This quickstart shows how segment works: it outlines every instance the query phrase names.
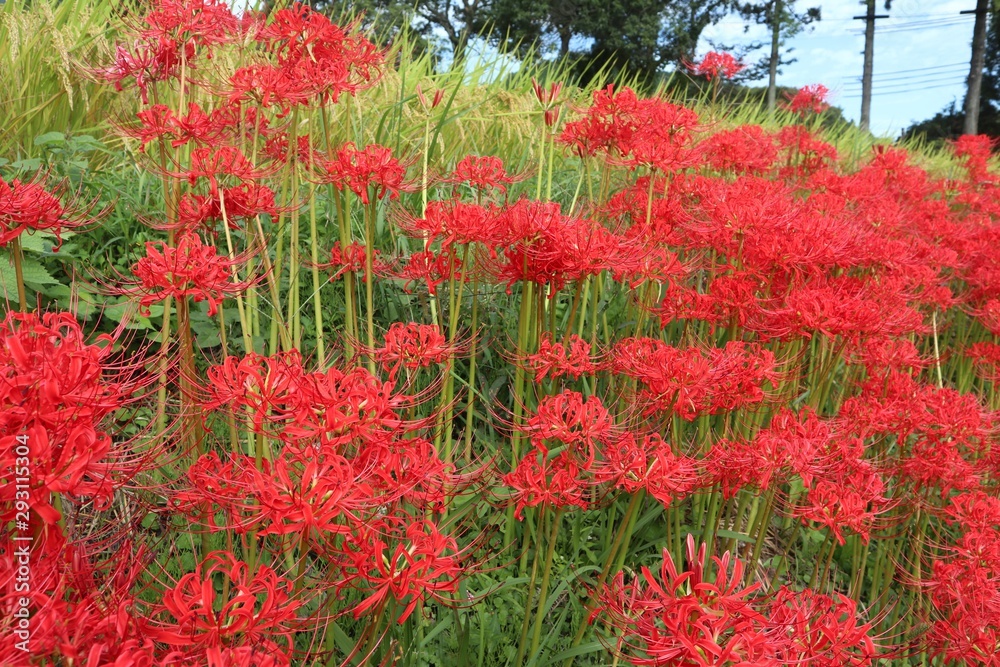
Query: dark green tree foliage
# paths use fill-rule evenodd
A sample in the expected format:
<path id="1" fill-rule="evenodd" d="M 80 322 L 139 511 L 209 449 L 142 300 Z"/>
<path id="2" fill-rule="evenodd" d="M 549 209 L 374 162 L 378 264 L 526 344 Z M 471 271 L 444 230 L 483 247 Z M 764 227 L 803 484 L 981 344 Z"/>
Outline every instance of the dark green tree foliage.
<path id="1" fill-rule="evenodd" d="M 526 51 L 537 44 L 546 54 L 574 59 L 578 71 L 584 75 L 606 68 L 612 73 L 647 78 L 671 64 L 682 65 L 693 60 L 698 41 L 705 29 L 737 8 L 736 0 L 510 0 L 493 0 L 492 8 L 481 27 L 496 43 Z"/>
<path id="2" fill-rule="evenodd" d="M 796 58 L 788 57 L 792 49 L 783 49 L 786 43 L 821 18 L 820 6 L 808 8 L 803 11 L 795 11 L 795 0 L 766 0 L 762 2 L 743 2 L 738 8 L 738 12 L 748 24 L 753 23 L 766 26 L 771 33 L 777 28 L 779 49 L 776 70 L 779 75 L 781 66 L 796 63 Z M 749 62 L 745 77 L 749 80 L 756 80 L 767 76 L 770 64 L 770 53 L 765 53 L 755 62 Z"/>
<path id="3" fill-rule="evenodd" d="M 978 124 L 979 133 L 1000 138 L 1000 22 L 995 6 L 989 17 L 984 72 L 980 100 L 980 114 Z M 962 135 L 964 121 L 964 111 L 957 99 L 953 100 L 950 104 L 929 119 L 915 123 L 903 132 L 902 139 L 913 139 L 922 138 L 929 141 L 952 140 Z"/>
<path id="4" fill-rule="evenodd" d="M 433 41 L 435 35 L 444 36 L 451 51 L 460 59 L 471 37 L 482 35 L 495 44 L 524 54 L 534 48 L 549 56 L 569 58 L 584 77 L 605 68 L 622 78 L 636 76 L 647 78 L 671 64 L 682 65 L 693 60 L 698 41 L 706 28 L 740 7 L 737 0 L 360 0 L 314 0 L 313 7 L 338 17 L 364 15 L 364 26 L 374 28 L 375 34 L 388 40 L 400 25 L 410 25 L 427 39 Z"/>
<path id="5" fill-rule="evenodd" d="M 697 45 L 702 34 L 707 27 L 713 25 L 738 8 L 739 3 L 729 0 L 684 0 L 677 2 L 668 2 L 664 4 L 662 13 L 663 29 L 661 35 L 661 62 L 683 65 L 694 61 Z"/>

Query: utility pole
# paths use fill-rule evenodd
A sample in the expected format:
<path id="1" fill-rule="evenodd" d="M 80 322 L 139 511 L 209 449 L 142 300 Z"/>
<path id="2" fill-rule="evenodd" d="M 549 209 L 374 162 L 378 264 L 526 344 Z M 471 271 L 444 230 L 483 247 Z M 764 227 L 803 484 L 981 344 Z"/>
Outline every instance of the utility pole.
<path id="1" fill-rule="evenodd" d="M 870 117 L 873 68 L 873 45 L 875 29 L 875 20 L 890 17 L 886 14 L 876 15 L 875 10 L 876 0 L 866 0 L 866 14 L 862 16 L 854 16 L 854 20 L 866 20 L 865 34 L 864 65 L 862 83 L 862 102 L 860 124 L 861 131 L 869 131 Z"/>
<path id="2" fill-rule="evenodd" d="M 781 22 L 782 0 L 772 0 L 771 7 L 770 25 L 772 33 L 771 36 L 771 49 L 769 65 L 769 73 L 767 97 L 767 102 L 769 113 L 773 116 L 776 109 L 776 78 L 778 65 Z"/>
<path id="3" fill-rule="evenodd" d="M 977 0 L 977 6 L 975 10 L 962 11 L 961 14 L 975 14 L 975 19 L 970 70 L 967 81 L 963 133 L 969 135 L 977 134 L 983 73 L 985 61 L 985 55 L 987 24 L 987 16 L 989 9 L 989 0 Z"/>

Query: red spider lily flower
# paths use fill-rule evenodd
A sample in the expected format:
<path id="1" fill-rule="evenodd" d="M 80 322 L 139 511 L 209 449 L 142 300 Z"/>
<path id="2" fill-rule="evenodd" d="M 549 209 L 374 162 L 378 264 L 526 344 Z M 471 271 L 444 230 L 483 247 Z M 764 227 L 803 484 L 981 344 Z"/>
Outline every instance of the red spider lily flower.
<path id="1" fill-rule="evenodd" d="M 757 345 L 731 341 L 723 348 L 704 350 L 697 348 L 678 349 L 667 345 L 656 339 L 639 339 L 631 338 L 618 342 L 612 351 L 611 367 L 614 371 L 639 380 L 643 384 L 639 397 L 647 406 L 646 413 L 651 414 L 657 411 L 674 411 L 685 420 L 692 420 L 700 414 L 713 414 L 763 402 L 766 398 L 764 387 L 768 384 L 775 385 L 779 377 L 773 352 Z"/>
<path id="2" fill-rule="evenodd" d="M 549 285 L 558 292 L 568 281 L 581 279 L 617 267 L 625 250 L 622 239 L 593 220 L 561 215 L 557 204 L 524 200 L 504 209 L 500 217 L 502 225 L 506 230 L 509 246 L 505 248 L 503 262 L 484 257 L 483 264 L 488 272 L 511 287 L 519 281 L 530 281 L 540 285 Z"/>
<path id="3" fill-rule="evenodd" d="M 459 549 L 454 538 L 441 533 L 438 527 L 430 521 L 408 521 L 405 531 L 393 548 L 382 538 L 372 533 L 371 538 L 353 541 L 352 546 L 357 551 L 351 555 L 358 580 L 375 591 L 353 609 L 355 618 L 359 618 L 372 608 L 379 609 L 389 598 L 406 604 L 396 622 L 403 624 L 419 603 L 428 598 L 440 598 L 444 592 L 456 592 L 463 570 Z"/>
<path id="4" fill-rule="evenodd" d="M 294 2 L 290 7 L 275 11 L 270 18 L 270 22 L 258 36 L 260 40 L 268 45 L 270 51 L 276 55 L 281 62 L 291 62 L 308 56 L 312 48 L 327 43 L 342 42 L 346 36 L 346 31 L 331 22 L 327 16 L 319 12 L 312 11 L 308 5 Z"/>
<path id="5" fill-rule="evenodd" d="M 234 187 L 220 189 L 217 197 L 189 194 L 183 196 L 178 204 L 177 221 L 175 228 L 185 233 L 193 233 L 202 228 L 213 231 L 213 223 L 226 219 L 231 229 L 238 229 L 237 221 L 251 219 L 263 214 L 276 217 L 278 211 L 274 192 L 269 187 L 253 182 L 248 182 Z M 169 229 L 168 225 L 162 227 Z"/>
<path id="6" fill-rule="evenodd" d="M 559 82 L 553 82 L 547 90 L 533 77 L 532 82 L 533 91 L 538 102 L 544 107 L 550 107 L 558 97 L 563 87 L 563 83 Z"/>
<path id="7" fill-rule="evenodd" d="M 895 369 L 899 370 L 912 369 L 914 373 L 932 364 L 933 360 L 922 356 L 912 342 L 908 340 L 894 340 L 875 337 L 863 339 L 857 343 L 860 348 L 853 355 L 871 376 L 883 376 L 890 370 Z"/>
<path id="8" fill-rule="evenodd" d="M 264 108 L 278 105 L 281 110 L 280 117 L 288 114 L 292 106 L 306 105 L 314 98 L 314 91 L 309 82 L 289 75 L 286 68 L 266 63 L 257 63 L 237 68 L 228 80 L 228 102 L 237 103 L 243 100 L 248 100 Z"/>
<path id="9" fill-rule="evenodd" d="M 771 135 L 767 134 L 759 125 L 745 125 L 733 129 L 716 132 L 698 144 L 697 148 L 701 157 L 707 165 L 718 171 L 739 173 L 762 173 L 771 169 L 777 159 L 778 150 Z"/>
<path id="10" fill-rule="evenodd" d="M 74 498 L 92 498 L 100 509 L 110 502 L 114 490 L 127 483 L 147 459 L 133 453 L 129 441 L 113 441 L 102 422 L 126 403 L 129 384 L 125 375 L 113 376 L 106 374 L 114 339 L 108 335 L 98 337 L 94 343 L 88 343 L 77 320 L 70 313 L 23 314 L 9 312 L 0 325 L 0 440 L 4 447 L 0 454 L 0 467 L 23 478 L 31 470 L 29 485 L 30 506 L 46 523 L 55 524 L 60 514 L 52 507 L 51 493 L 65 494 Z M 15 484 L 0 485 L 1 520 L 13 520 L 15 508 Z M 17 500 L 25 500 L 18 491 Z"/>
<path id="11" fill-rule="evenodd" d="M 266 141 L 263 153 L 277 164 L 285 164 L 298 163 L 309 169 L 313 169 L 322 156 L 312 147 L 312 139 L 307 135 L 300 134 L 296 139 L 296 150 L 291 150 L 290 141 L 290 135 L 286 132 L 276 132 Z"/>
<path id="12" fill-rule="evenodd" d="M 707 483 L 714 485 L 719 484 L 724 498 L 731 498 L 744 489 L 767 490 L 781 467 L 781 461 L 776 452 L 762 449 L 756 442 L 742 439 L 720 438 L 709 450 L 702 462 Z"/>
<path id="13" fill-rule="evenodd" d="M 396 393 L 393 382 L 383 382 L 363 368 L 331 368 L 325 371 L 317 371 L 306 376 L 297 401 L 291 408 L 290 420 L 280 435 L 288 442 L 329 447 L 339 451 L 351 444 L 359 448 L 398 436 L 405 426 L 397 412 L 403 405 L 404 398 Z"/>
<path id="14" fill-rule="evenodd" d="M 544 503 L 552 507 L 565 508 L 575 506 L 585 510 L 588 505 L 582 495 L 586 485 L 580 477 L 580 468 L 565 451 L 550 460 L 538 451 L 532 451 L 521 460 L 513 472 L 504 475 L 503 484 L 511 489 L 511 498 L 515 503 L 515 518 L 522 520 L 524 508 L 535 507 Z"/>
<path id="15" fill-rule="evenodd" d="M 970 345 L 965 351 L 965 355 L 974 361 L 977 374 L 981 377 L 992 382 L 1000 378 L 1000 345 L 988 342 L 981 342 Z"/>
<path id="16" fill-rule="evenodd" d="M 136 113 L 138 125 L 127 125 L 121 128 L 123 134 L 136 138 L 140 141 L 140 151 L 144 152 L 147 144 L 154 140 L 171 138 L 176 120 L 172 110 L 167 105 L 157 104 Z"/>
<path id="17" fill-rule="evenodd" d="M 626 583 L 624 573 L 619 572 L 609 584 L 598 592 L 600 603 L 590 619 L 605 618 L 615 629 L 618 636 L 617 649 L 624 659 L 634 665 L 657 667 L 676 665 L 695 666 L 776 664 L 767 660 L 774 653 L 765 618 L 756 608 L 751 596 L 760 588 L 760 583 L 742 588 L 743 564 L 726 553 L 722 558 L 713 556 L 715 576 L 706 570 L 705 544 L 701 545 L 696 554 L 694 538 L 690 534 L 687 539 L 687 570 L 679 572 L 669 552 L 665 550 L 658 578 L 646 566 L 631 583 Z"/>
<path id="18" fill-rule="evenodd" d="M 189 103 L 187 115 L 177 117 L 170 108 L 161 104 L 151 106 L 136 113 L 137 125 L 120 128 L 125 135 L 140 139 L 140 150 L 144 151 L 147 144 L 154 140 L 169 140 L 172 147 L 176 148 L 191 142 L 203 145 L 214 145 L 220 142 L 230 130 L 232 108 L 227 106 L 207 114 L 197 103 Z"/>
<path id="19" fill-rule="evenodd" d="M 860 392 L 844 401 L 839 416 L 848 431 L 860 437 L 868 438 L 877 434 L 894 435 L 899 442 L 906 442 L 913 436 L 936 436 L 950 439 L 973 450 L 981 450 L 991 434 L 991 421 L 975 395 L 960 393 L 953 389 L 924 384 L 909 373 L 893 370 L 886 374 L 875 377 L 861 385 Z"/>
<path id="20" fill-rule="evenodd" d="M 900 477 L 910 481 L 919 489 L 938 489 L 943 500 L 952 495 L 952 491 L 969 491 L 978 489 L 982 483 L 979 472 L 973 460 L 976 452 L 968 449 L 946 436 L 932 435 L 915 441 L 906 456 L 897 462 L 895 472 Z"/>
<path id="21" fill-rule="evenodd" d="M 553 441 L 571 446 L 565 451 L 586 471 L 594 462 L 597 444 L 612 433 L 614 426 L 610 413 L 597 396 L 586 398 L 578 392 L 565 390 L 559 394 L 544 397 L 540 402 L 535 413 L 528 419 L 524 431 L 530 435 L 532 444 L 545 456 L 549 453 L 545 441 Z"/>
<path id="22" fill-rule="evenodd" d="M 506 172 L 503 161 L 499 158 L 494 156 L 480 156 L 468 155 L 457 163 L 449 181 L 455 183 L 466 183 L 477 190 L 484 191 L 496 189 L 506 193 L 506 186 L 522 179 L 524 176 L 511 175 Z"/>
<path id="23" fill-rule="evenodd" d="M 754 447 L 768 459 L 768 464 L 761 462 L 761 470 L 767 469 L 769 464 L 798 475 L 806 487 L 811 487 L 816 476 L 821 475 L 839 464 L 837 457 L 845 448 L 851 449 L 851 440 L 835 433 L 830 422 L 820 419 L 812 409 L 804 407 L 798 415 L 785 407 L 775 413 L 768 427 L 759 431 L 754 439 Z"/>
<path id="24" fill-rule="evenodd" d="M 788 96 L 787 101 L 782 107 L 788 110 L 803 117 L 810 113 L 819 114 L 831 107 L 828 101 L 829 91 L 826 87 L 820 84 L 813 84 L 805 86 L 800 89 L 793 95 Z"/>
<path id="25" fill-rule="evenodd" d="M 61 244 L 61 232 L 65 229 L 71 230 L 83 226 L 86 221 L 82 215 L 74 213 L 64 208 L 60 200 L 62 186 L 57 186 L 53 189 L 46 189 L 40 182 L 15 180 L 8 183 L 0 178 L 0 247 L 4 247 L 26 231 L 51 231 L 56 235 L 57 243 Z"/>
<path id="26" fill-rule="evenodd" d="M 405 215 L 401 216 L 398 222 L 401 228 L 411 235 L 424 240 L 427 247 L 435 239 L 440 239 L 442 251 L 450 251 L 453 245 L 466 245 L 478 242 L 488 247 L 491 253 L 506 240 L 504 221 L 495 209 L 451 199 L 443 201 L 439 200 L 428 202 L 423 219 Z"/>
<path id="27" fill-rule="evenodd" d="M 631 154 L 623 161 L 630 166 L 645 166 L 665 174 L 672 173 L 693 165 L 697 155 L 689 148 L 693 141 L 693 134 L 697 128 L 698 118 L 696 113 L 690 109 L 654 98 L 642 101 L 638 131 L 628 151 L 623 150 L 623 154 Z"/>
<path id="28" fill-rule="evenodd" d="M 238 534 L 244 533 L 259 522 L 261 518 L 253 499 L 259 490 L 255 485 L 255 474 L 256 462 L 254 458 L 241 455 L 233 455 L 223 463 L 217 453 L 213 452 L 201 456 L 188 467 L 186 474 L 188 487 L 172 491 L 169 502 L 171 508 L 191 519 L 200 522 L 214 532 L 221 529 L 230 530 Z"/>
<path id="29" fill-rule="evenodd" d="M 912 306 L 912 296 L 907 293 L 901 281 L 888 279 L 866 280 L 843 276 L 819 281 L 815 284 L 805 284 L 791 289 L 782 298 L 783 305 L 772 308 L 763 308 L 761 312 L 766 322 L 754 323 L 750 326 L 777 338 L 800 336 L 810 337 L 814 331 L 830 338 L 841 337 L 851 342 L 866 336 L 900 336 L 925 331 L 922 314 Z"/>
<path id="30" fill-rule="evenodd" d="M 174 147 L 185 145 L 191 142 L 204 145 L 215 145 L 222 139 L 227 128 L 218 122 L 218 111 L 207 113 L 198 105 L 192 102 L 188 106 L 188 111 L 186 115 L 175 118 L 174 123 L 174 129 L 175 139 L 171 142 Z M 228 108 L 223 106 L 223 112 L 227 112 Z"/>
<path id="31" fill-rule="evenodd" d="M 669 445 L 656 434 L 646 436 L 644 447 L 652 455 L 650 464 L 646 474 L 646 491 L 666 508 L 673 502 L 681 501 L 692 493 L 698 485 L 700 477 L 696 461 L 688 456 L 674 454 Z"/>
<path id="32" fill-rule="evenodd" d="M 150 12 L 145 15 L 144 20 L 146 26 L 141 33 L 146 37 L 165 38 L 177 38 L 208 46 L 225 43 L 232 40 L 238 32 L 239 21 L 224 3 L 213 0 L 157 0 Z"/>
<path id="33" fill-rule="evenodd" d="M 227 297 L 239 294 L 254 282 L 233 283 L 233 267 L 237 264 L 226 257 L 218 255 L 214 246 L 204 244 L 197 234 L 185 234 L 178 238 L 175 246 L 169 246 L 164 242 L 146 242 L 146 255 L 133 266 L 132 270 L 139 282 L 134 288 L 126 288 L 125 293 L 134 292 L 141 295 L 140 306 L 148 314 L 149 306 L 170 297 L 179 298 L 190 296 L 195 302 L 208 301 L 209 316 L 216 314 L 219 303 Z"/>
<path id="34" fill-rule="evenodd" d="M 888 499 L 885 495 L 885 484 L 881 476 L 870 462 L 863 460 L 848 460 L 830 477 L 819 478 L 807 492 L 795 512 L 805 522 L 812 520 L 828 528 L 840 545 L 845 544 L 844 529 L 848 529 L 859 535 L 867 543 L 875 518 L 888 508 Z"/>
<path id="35" fill-rule="evenodd" d="M 23 542 L 4 540 L 0 545 L 0 607 L 4 612 L 0 622 L 0 664 L 19 667 L 38 664 L 31 656 L 45 655 L 49 664 L 134 665 L 138 667 L 154 667 L 157 654 L 153 641 L 143 635 L 140 615 L 136 613 L 137 601 L 132 592 L 151 555 L 127 539 L 118 541 L 114 550 L 107 550 L 88 536 L 68 542 L 58 530 L 44 531 L 33 540 L 30 549 L 30 585 L 26 591 L 23 576 L 19 582 L 17 574 L 23 562 Z M 24 607 L 31 611 L 27 652 L 22 647 L 24 628 L 15 613 Z"/>
<path id="36" fill-rule="evenodd" d="M 547 374 L 554 380 L 567 374 L 577 380 L 582 375 L 589 375 L 595 373 L 600 366 L 591 360 L 591 344 L 573 333 L 566 338 L 566 345 L 552 342 L 550 337 L 547 333 L 541 339 L 537 353 L 528 356 L 526 360 L 529 367 L 535 374 L 535 382 L 541 382 Z"/>
<path id="37" fill-rule="evenodd" d="M 688 65 L 688 69 L 698 76 L 703 76 L 710 80 L 731 79 L 747 67 L 747 66 L 729 53 L 712 51 L 707 53 L 698 63 Z"/>
<path id="38" fill-rule="evenodd" d="M 324 172 L 323 182 L 331 183 L 341 190 L 347 187 L 355 193 L 364 204 L 368 204 L 372 196 L 376 199 L 380 199 L 387 195 L 392 199 L 397 198 L 400 191 L 406 191 L 411 185 L 405 181 L 406 168 L 391 154 L 390 149 L 377 144 L 368 145 L 363 149 L 357 149 L 353 143 L 347 143 L 337 152 L 337 158 L 321 166 Z"/>
<path id="39" fill-rule="evenodd" d="M 215 512 L 222 509 L 229 518 L 226 527 L 242 533 L 254 526 L 258 534 L 293 534 L 322 543 L 332 536 L 349 533 L 372 510 L 387 501 L 375 495 L 364 474 L 359 474 L 352 463 L 342 456 L 325 450 L 314 451 L 303 457 L 291 451 L 283 452 L 273 463 L 265 459 L 259 467 L 253 457 L 234 455 L 224 464 L 215 453 L 203 455 L 187 472 L 192 489 L 175 492 L 173 497 L 174 507 L 190 516 L 204 516 L 207 524 L 215 528 Z"/>
<path id="40" fill-rule="evenodd" d="M 781 665 L 806 664 L 818 667 L 870 667 L 878 658 L 877 648 L 868 634 L 872 623 L 859 623 L 857 603 L 850 598 L 837 594 L 830 596 L 818 593 L 810 589 L 794 591 L 783 585 L 774 595 L 767 608 L 768 623 L 775 629 L 775 640 L 780 646 L 777 657 Z"/>
<path id="41" fill-rule="evenodd" d="M 634 91 L 626 87 L 617 93 L 610 84 L 607 88 L 593 91 L 593 105 L 585 110 L 583 118 L 567 123 L 559 137 L 560 142 L 570 147 L 581 156 L 592 156 L 599 153 L 623 155 L 629 151 L 637 131 L 637 117 L 640 107 L 640 102 Z"/>
<path id="42" fill-rule="evenodd" d="M 934 562 L 931 576 L 921 583 L 928 592 L 933 606 L 934 621 L 926 637 L 926 642 L 932 654 L 960 664 L 990 665 L 996 662 L 996 648 L 1000 639 L 1000 610 L 996 598 L 997 585 L 1000 580 L 1000 538 L 996 529 L 1000 522 L 1000 501 L 981 492 L 973 492 L 954 497 L 946 511 L 947 518 L 958 524 L 962 533 L 956 544 L 946 548 L 943 556 Z"/>
<path id="43" fill-rule="evenodd" d="M 229 356 L 219 365 L 207 368 L 202 407 L 209 412 L 226 406 L 251 415 L 255 433 L 261 433 L 265 423 L 283 424 L 298 404 L 307 373 L 303 368 L 301 356 L 297 350 L 268 357 L 252 353 L 243 357 Z"/>
<path id="44" fill-rule="evenodd" d="M 989 170 L 989 161 L 992 157 L 993 149 L 996 144 L 996 139 L 983 135 L 963 135 L 953 142 L 953 149 L 956 156 L 961 159 L 967 172 L 969 181 L 974 184 L 989 183 L 996 182 L 996 177 Z"/>
<path id="45" fill-rule="evenodd" d="M 973 311 L 973 314 L 981 324 L 995 336 L 1000 336 L 1000 299 L 989 299 L 984 303 L 982 307 Z"/>
<path id="46" fill-rule="evenodd" d="M 398 277 L 405 279 L 404 290 L 409 291 L 412 283 L 419 281 L 426 283 L 429 295 L 435 295 L 437 286 L 452 278 L 457 282 L 463 280 L 462 263 L 453 247 L 438 253 L 427 251 L 410 254 L 406 264 L 398 271 Z"/>
<path id="47" fill-rule="evenodd" d="M 142 103 L 149 104 L 148 89 L 150 84 L 179 75 L 182 62 L 192 62 L 195 56 L 195 44 L 188 42 L 182 44 L 170 37 L 138 39 L 129 46 L 117 44 L 113 63 L 105 67 L 93 69 L 88 72 L 98 79 L 114 84 L 116 90 L 121 91 L 125 80 L 132 78 L 139 90 Z"/>
<path id="48" fill-rule="evenodd" d="M 385 335 L 383 346 L 374 350 L 375 359 L 389 371 L 393 378 L 401 367 L 412 370 L 437 364 L 448 364 L 457 351 L 457 347 L 449 344 L 448 340 L 435 325 L 396 322 L 391 325 Z"/>
<path id="49" fill-rule="evenodd" d="M 631 494 L 646 487 L 649 470 L 649 458 L 653 449 L 658 448 L 663 441 L 659 436 L 647 436 L 640 442 L 634 433 L 628 431 L 606 440 L 603 444 L 601 460 L 596 461 L 591 471 L 596 482 L 605 483 Z"/>
<path id="50" fill-rule="evenodd" d="M 318 97 L 322 103 L 331 102 L 336 103 L 341 94 L 346 93 L 353 95 L 359 90 L 373 85 L 379 78 L 384 58 L 383 52 L 362 36 L 352 32 L 353 25 L 345 29 L 332 23 L 327 16 L 301 3 L 295 3 L 291 6 L 273 12 L 268 25 L 258 33 L 258 38 L 269 52 L 276 57 L 285 78 L 299 81 L 312 97 Z"/>
<path id="51" fill-rule="evenodd" d="M 177 173 L 167 172 L 171 176 L 177 178 L 187 178 L 191 185 L 195 184 L 199 178 L 206 178 L 209 182 L 211 196 L 218 197 L 219 188 L 218 179 L 223 176 L 231 176 L 243 182 L 252 182 L 257 181 L 267 176 L 269 171 L 256 168 L 245 155 L 236 147 L 226 145 L 214 147 L 208 146 L 194 149 L 191 154 L 190 165 L 187 171 Z"/>
<path id="52" fill-rule="evenodd" d="M 366 273 L 366 246 L 356 242 L 352 242 L 343 247 L 338 240 L 332 247 L 330 253 L 331 262 L 319 265 L 320 268 L 336 271 L 330 277 L 331 282 L 347 273 Z M 389 271 L 389 264 L 381 259 L 381 252 L 376 248 L 373 252 L 373 259 L 372 270 L 377 275 L 381 275 Z"/>
<path id="53" fill-rule="evenodd" d="M 779 147 L 785 150 L 790 162 L 794 161 L 796 165 L 784 171 L 785 175 L 808 175 L 828 166 L 837 160 L 837 151 L 833 146 L 819 139 L 802 126 L 795 125 L 783 127 L 778 133 L 776 137 Z"/>
<path id="54" fill-rule="evenodd" d="M 444 511 L 449 493 L 453 493 L 459 481 L 452 473 L 451 466 L 442 461 L 432 443 L 422 437 L 399 439 L 386 439 L 380 442 L 373 442 L 360 449 L 352 462 L 355 469 L 365 471 L 365 478 L 372 489 L 371 495 L 380 506 L 401 500 L 423 510 L 434 512 Z"/>
<path id="55" fill-rule="evenodd" d="M 304 603 L 301 597 L 294 596 L 292 583 L 278 575 L 266 565 L 258 564 L 255 572 L 228 552 L 218 551 L 209 554 L 196 568 L 194 572 L 183 575 L 174 586 L 164 591 L 162 601 L 152 606 L 145 632 L 156 641 L 179 650 L 184 655 L 227 647 L 255 647 L 273 654 L 287 655 L 293 647 L 293 626 L 298 608 Z M 214 584 L 217 575 L 229 581 L 228 598 L 221 599 Z"/>

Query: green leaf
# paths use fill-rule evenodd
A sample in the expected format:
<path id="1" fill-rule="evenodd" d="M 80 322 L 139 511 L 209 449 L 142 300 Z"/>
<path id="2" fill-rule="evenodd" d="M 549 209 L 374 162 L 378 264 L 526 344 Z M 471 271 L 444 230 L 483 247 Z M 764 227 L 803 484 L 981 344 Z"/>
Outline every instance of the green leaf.
<path id="1" fill-rule="evenodd" d="M 44 146 L 54 144 L 61 144 L 65 143 L 66 139 L 65 135 L 60 132 L 53 131 L 40 135 L 34 139 L 34 144 L 37 146 Z"/>
<path id="2" fill-rule="evenodd" d="M 345 655 L 350 655 L 354 649 L 354 641 L 350 639 L 350 638 L 336 622 L 332 622 L 331 625 L 334 641 L 338 650 Z"/>
<path id="3" fill-rule="evenodd" d="M 196 332 L 195 341 L 196 345 L 200 348 L 211 348 L 221 346 L 221 341 L 218 329 L 213 329 Z"/>
<path id="4" fill-rule="evenodd" d="M 79 318 L 86 319 L 93 315 L 98 310 L 99 306 L 97 297 L 92 293 L 78 289 L 75 295 L 75 305 L 73 292 L 69 287 L 60 284 L 50 287 L 45 290 L 45 295 L 55 298 L 60 306 L 66 310 L 72 310 Z"/>
<path id="5" fill-rule="evenodd" d="M 26 256 L 22 262 L 23 279 L 26 285 L 40 286 L 60 284 L 58 280 L 51 276 L 39 261 Z M 0 293 L 9 296 L 13 301 L 17 302 L 17 285 L 16 272 L 9 252 L 0 252 Z"/>
<path id="6" fill-rule="evenodd" d="M 35 158 L 25 159 L 16 161 L 10 164 L 10 167 L 15 170 L 36 171 L 42 167 L 42 163 L 41 159 Z"/>
<path id="7" fill-rule="evenodd" d="M 545 662 L 541 663 L 543 666 L 557 663 L 566 659 L 597 652 L 605 650 L 605 646 L 598 639 L 566 650 L 548 658 Z"/>
<path id="8" fill-rule="evenodd" d="M 734 539 L 745 542 L 754 543 L 755 539 L 749 535 L 726 529 L 720 529 L 716 531 L 718 537 L 730 539 Z"/>

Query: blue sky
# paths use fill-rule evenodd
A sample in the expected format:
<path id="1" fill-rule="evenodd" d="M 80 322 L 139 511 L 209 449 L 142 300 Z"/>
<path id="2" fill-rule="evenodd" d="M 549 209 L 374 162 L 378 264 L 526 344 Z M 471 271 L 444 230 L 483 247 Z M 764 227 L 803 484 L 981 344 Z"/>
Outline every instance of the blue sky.
<path id="1" fill-rule="evenodd" d="M 878 1 L 878 14 L 888 13 L 891 18 L 878 20 L 874 46 L 874 87 L 871 128 L 875 134 L 894 137 L 912 122 L 928 118 L 954 100 L 961 106 L 964 99 L 965 79 L 968 75 L 973 24 L 973 16 L 958 14 L 963 10 L 975 9 L 975 0 L 895 0 L 890 11 L 883 11 L 883 0 Z M 863 67 L 863 21 L 851 19 L 864 13 L 864 6 L 854 0 L 824 1 L 799 0 L 796 5 L 798 9 L 819 5 L 822 9 L 822 20 L 788 42 L 799 62 L 785 66 L 778 78 L 779 85 L 797 86 L 821 82 L 832 91 L 831 102 L 842 108 L 848 118 L 856 121 L 860 113 L 860 79 Z M 731 45 L 766 39 L 766 28 L 754 26 L 745 34 L 743 21 L 734 15 L 705 31 L 700 52 L 710 50 L 709 40 Z"/>

